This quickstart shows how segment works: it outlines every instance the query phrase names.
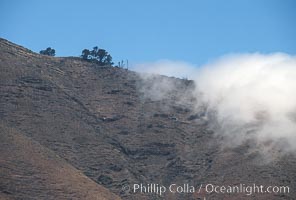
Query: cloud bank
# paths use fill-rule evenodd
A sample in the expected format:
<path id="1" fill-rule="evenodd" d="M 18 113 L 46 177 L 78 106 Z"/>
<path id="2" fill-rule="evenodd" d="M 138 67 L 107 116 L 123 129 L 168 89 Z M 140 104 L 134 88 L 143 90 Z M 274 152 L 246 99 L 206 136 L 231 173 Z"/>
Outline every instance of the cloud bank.
<path id="1" fill-rule="evenodd" d="M 143 64 L 139 66 L 138 71 L 181 77 L 187 77 L 194 80 L 196 84 L 196 88 L 192 93 L 204 102 L 208 107 L 209 113 L 215 113 L 213 127 L 217 135 L 222 136 L 228 145 L 234 146 L 240 145 L 247 141 L 252 141 L 263 150 L 269 151 L 276 148 L 285 151 L 291 151 L 296 152 L 296 57 L 290 55 L 279 53 L 265 55 L 261 54 L 241 54 L 224 56 L 214 62 L 208 64 L 200 67 L 195 67 L 189 64 L 183 62 L 163 61 L 153 63 Z"/>

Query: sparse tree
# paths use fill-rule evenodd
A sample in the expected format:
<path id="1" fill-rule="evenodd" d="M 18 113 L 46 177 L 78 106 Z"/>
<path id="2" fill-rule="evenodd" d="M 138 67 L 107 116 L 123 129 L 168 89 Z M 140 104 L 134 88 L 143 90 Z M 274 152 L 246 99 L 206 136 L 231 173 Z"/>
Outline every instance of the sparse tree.
<path id="1" fill-rule="evenodd" d="M 105 49 L 101 49 L 96 46 L 92 48 L 94 49 L 92 50 L 84 49 L 82 52 L 81 58 L 85 60 L 86 60 L 90 61 L 95 62 L 102 66 L 103 65 L 108 65 L 113 66 L 112 57 Z"/>
<path id="2" fill-rule="evenodd" d="M 51 56 L 55 56 L 55 49 L 53 49 L 50 47 L 46 48 L 48 49 L 43 50 L 42 49 L 39 53 L 43 55 Z"/>
<path id="3" fill-rule="evenodd" d="M 98 47 L 97 46 L 93 47 L 93 49 L 94 50 L 90 51 L 90 55 L 91 55 L 93 59 L 97 59 L 98 51 Z"/>
<path id="4" fill-rule="evenodd" d="M 97 60 L 101 63 L 105 63 L 105 60 L 108 55 L 108 52 L 107 51 L 103 49 L 99 49 L 97 52 Z"/>
<path id="5" fill-rule="evenodd" d="M 108 54 L 105 60 L 105 62 L 111 65 L 113 65 L 112 58 L 112 56 Z"/>
<path id="6" fill-rule="evenodd" d="M 91 53 L 88 49 L 84 49 L 82 52 L 82 56 L 81 54 L 82 59 L 87 60 L 88 60 L 91 55 Z"/>

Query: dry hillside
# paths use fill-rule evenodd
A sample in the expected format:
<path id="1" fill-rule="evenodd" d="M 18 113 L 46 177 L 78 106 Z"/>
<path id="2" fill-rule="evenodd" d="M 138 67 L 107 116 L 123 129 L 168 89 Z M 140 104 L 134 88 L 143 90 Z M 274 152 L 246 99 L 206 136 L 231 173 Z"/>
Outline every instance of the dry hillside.
<path id="1" fill-rule="evenodd" d="M 270 162 L 260 162 L 261 158 L 258 153 L 248 151 L 249 145 L 245 145 L 231 149 L 220 149 L 219 142 L 209 127 L 211 121 L 192 109 L 193 105 L 200 100 L 188 96 L 188 91 L 192 89 L 193 83 L 189 81 L 159 76 L 154 78 L 176 82 L 176 88 L 164 98 L 152 98 L 142 90 L 150 85 L 142 80 L 138 74 L 124 69 L 112 67 L 100 67 L 77 58 L 57 58 L 40 55 L 0 38 L 0 199 L 164 199 L 158 195 L 122 191 L 122 186 L 126 185 L 155 183 L 167 186 L 173 183 L 180 184 L 188 183 L 195 186 L 208 183 L 223 185 L 243 184 L 286 185 L 290 187 L 290 194 L 257 194 L 250 196 L 243 194 L 208 194 L 204 191 L 200 194 L 179 194 L 165 193 L 165 199 L 197 199 L 205 196 L 209 199 L 296 199 L 296 159 L 294 155 L 287 155 Z M 184 103 L 185 96 L 188 100 Z"/>

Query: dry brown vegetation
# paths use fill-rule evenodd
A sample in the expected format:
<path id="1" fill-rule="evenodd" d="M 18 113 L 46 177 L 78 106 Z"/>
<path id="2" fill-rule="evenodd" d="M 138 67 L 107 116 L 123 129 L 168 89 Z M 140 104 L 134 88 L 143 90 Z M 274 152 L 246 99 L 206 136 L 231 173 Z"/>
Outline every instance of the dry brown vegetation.
<path id="1" fill-rule="evenodd" d="M 191 86 L 182 80 L 176 79 L 179 84 L 176 90 L 163 99 L 155 100 L 143 95 L 141 89 L 143 81 L 136 73 L 113 67 L 100 67 L 77 58 L 57 58 L 40 55 L 2 39 L 0 43 L 0 199 L 119 199 L 119 195 L 123 199 L 158 199 L 155 195 L 135 194 L 123 192 L 121 188 L 124 184 L 143 183 L 157 183 L 167 185 L 174 183 L 182 184 L 186 182 L 195 185 L 202 183 L 230 184 L 245 183 L 256 183 L 266 185 L 288 185 L 291 189 L 290 194 L 280 195 L 257 194 L 251 199 L 295 199 L 296 173 L 296 160 L 294 155 L 287 155 L 267 163 L 262 163 L 259 153 L 248 151 L 249 146 L 245 145 L 231 149 L 221 149 L 215 135 L 209 128 L 210 121 L 205 120 L 192 110 L 192 106 L 179 103 L 178 99 L 185 95 Z M 214 195 L 205 195 L 211 199 L 250 199 L 250 197 L 239 194 L 229 195 Z M 177 195 L 167 194 L 167 199 L 197 199 L 196 195 Z M 199 99 L 191 99 L 193 104 Z"/>

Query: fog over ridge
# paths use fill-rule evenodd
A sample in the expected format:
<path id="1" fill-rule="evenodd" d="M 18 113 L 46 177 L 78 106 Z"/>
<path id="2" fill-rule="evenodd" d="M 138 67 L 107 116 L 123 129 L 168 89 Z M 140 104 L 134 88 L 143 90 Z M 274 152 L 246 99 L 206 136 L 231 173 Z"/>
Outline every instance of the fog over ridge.
<path id="1" fill-rule="evenodd" d="M 208 106 L 208 111 L 215 111 L 215 124 L 214 128 L 217 135 L 224 136 L 224 143 L 234 146 L 239 145 L 248 140 L 254 140 L 256 145 L 268 151 L 276 147 L 282 150 L 296 152 L 296 56 L 281 53 L 265 54 L 256 53 L 252 54 L 237 54 L 227 55 L 205 65 L 197 67 L 187 63 L 164 60 L 153 63 L 145 63 L 134 67 L 135 71 L 172 76 L 186 77 L 195 81 L 196 89 L 191 93 Z M 172 86 L 168 81 L 167 85 L 161 85 L 161 87 L 170 89 Z M 156 81 L 154 84 L 159 85 Z"/>

